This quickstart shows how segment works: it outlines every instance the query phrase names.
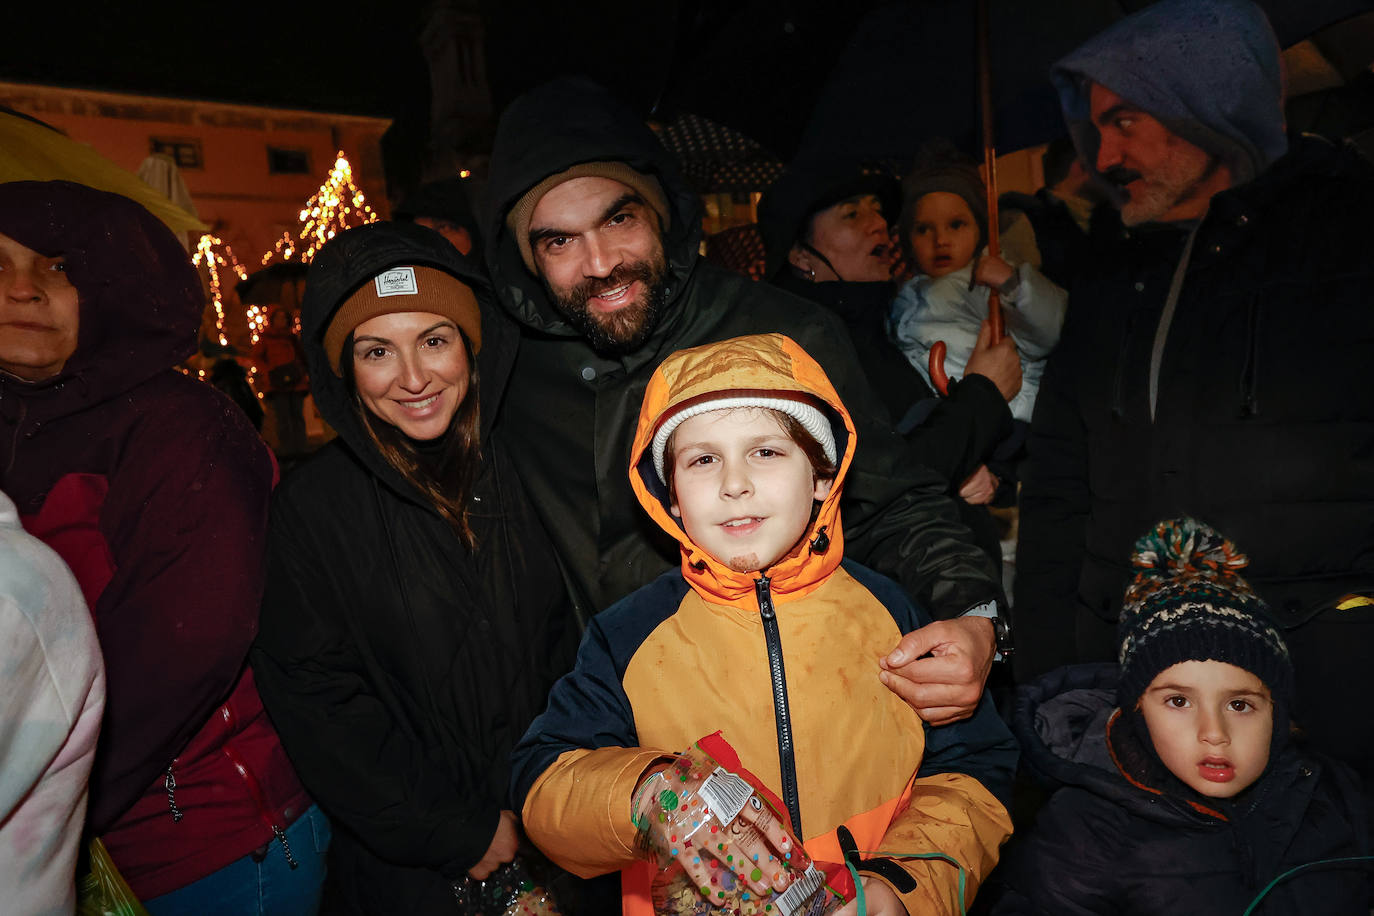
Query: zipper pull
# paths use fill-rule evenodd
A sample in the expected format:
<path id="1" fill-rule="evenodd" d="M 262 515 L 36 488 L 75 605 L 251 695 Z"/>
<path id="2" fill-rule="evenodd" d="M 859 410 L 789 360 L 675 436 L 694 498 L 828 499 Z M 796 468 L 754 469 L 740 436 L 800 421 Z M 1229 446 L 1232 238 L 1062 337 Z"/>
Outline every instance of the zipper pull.
<path id="1" fill-rule="evenodd" d="M 169 806 L 174 823 L 180 822 L 184 816 L 184 814 L 177 805 L 175 798 L 176 781 L 173 772 L 173 767 L 176 761 L 175 758 L 172 763 L 168 766 L 164 780 L 164 785 L 167 793 Z"/>
<path id="2" fill-rule="evenodd" d="M 761 615 L 764 619 L 773 619 L 775 615 L 771 599 L 770 588 L 771 581 L 768 577 L 761 574 L 759 578 L 754 581 L 757 602 L 759 606 Z"/>
<path id="3" fill-rule="evenodd" d="M 286 861 L 292 870 L 298 868 L 298 863 L 293 856 L 285 832 L 281 827 L 274 823 L 271 827 L 276 838 L 280 841 Z"/>

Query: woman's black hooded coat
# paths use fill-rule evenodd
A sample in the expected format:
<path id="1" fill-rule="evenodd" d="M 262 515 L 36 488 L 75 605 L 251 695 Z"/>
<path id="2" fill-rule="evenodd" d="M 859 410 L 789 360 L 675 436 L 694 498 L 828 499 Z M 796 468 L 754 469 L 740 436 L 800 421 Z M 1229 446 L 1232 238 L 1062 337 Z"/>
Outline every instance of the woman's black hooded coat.
<path id="1" fill-rule="evenodd" d="M 260 633 L 251 657 L 260 691 L 303 782 L 335 823 L 330 883 L 363 912 L 453 912 L 452 881 L 484 857 L 506 802 L 509 752 L 544 703 L 551 684 L 571 667 L 577 636 L 553 550 L 489 426 L 516 351 L 517 336 L 508 321 L 492 314 L 486 280 L 437 234 L 417 226 L 381 223 L 349 230 L 320 251 L 310 270 L 303 307 L 303 337 L 316 403 L 340 436 L 290 476 L 276 491 L 270 517 L 268 577 Z M 446 521 L 379 455 L 359 421 L 343 381 L 330 370 L 321 342 L 331 316 L 347 296 L 383 269 L 400 264 L 428 265 L 448 271 L 474 287 L 484 314 L 478 368 L 481 403 L 482 463 L 470 509 L 478 549 L 469 553 Z"/>

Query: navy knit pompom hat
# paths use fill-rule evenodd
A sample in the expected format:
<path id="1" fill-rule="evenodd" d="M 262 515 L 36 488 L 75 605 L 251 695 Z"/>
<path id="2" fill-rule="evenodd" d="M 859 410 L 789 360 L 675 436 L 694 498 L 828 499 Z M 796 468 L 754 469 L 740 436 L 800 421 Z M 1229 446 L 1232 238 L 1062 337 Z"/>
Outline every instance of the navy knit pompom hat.
<path id="1" fill-rule="evenodd" d="M 1218 532 L 1193 518 L 1164 521 L 1136 542 L 1132 561 L 1137 573 L 1126 593 L 1118 630 L 1121 673 L 1118 688 L 1118 706 L 1125 711 L 1134 708 L 1144 690 L 1160 672 L 1180 662 L 1214 660 L 1232 664 L 1256 675 L 1269 689 L 1277 707 L 1291 710 L 1293 695 L 1293 670 L 1288 648 L 1269 618 L 1267 608 L 1239 574 L 1249 560 Z"/>

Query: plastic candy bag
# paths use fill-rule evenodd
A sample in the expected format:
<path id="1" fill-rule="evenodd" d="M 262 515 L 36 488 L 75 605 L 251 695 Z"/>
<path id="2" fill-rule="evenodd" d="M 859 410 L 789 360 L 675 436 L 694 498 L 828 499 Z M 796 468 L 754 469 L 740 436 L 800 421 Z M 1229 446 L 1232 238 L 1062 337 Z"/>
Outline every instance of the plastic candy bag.
<path id="1" fill-rule="evenodd" d="M 640 850 L 660 868 L 651 888 L 655 911 L 662 916 L 717 916 L 826 916 L 843 906 L 843 899 L 826 884 L 825 875 L 811 860 L 766 792 L 744 775 L 732 773 L 698 745 L 676 759 L 668 769 L 645 780 L 633 803 Z"/>
<path id="2" fill-rule="evenodd" d="M 520 855 L 510 862 L 499 867 L 485 880 L 477 880 L 469 877 L 454 883 L 453 887 L 458 907 L 456 912 L 465 916 L 559 916 L 558 906 L 544 883 L 535 873 L 539 870 Z"/>
<path id="3" fill-rule="evenodd" d="M 133 893 L 112 861 L 102 841 L 97 838 L 91 840 L 88 847 L 90 871 L 78 877 L 76 916 L 148 916 L 147 912 Z"/>

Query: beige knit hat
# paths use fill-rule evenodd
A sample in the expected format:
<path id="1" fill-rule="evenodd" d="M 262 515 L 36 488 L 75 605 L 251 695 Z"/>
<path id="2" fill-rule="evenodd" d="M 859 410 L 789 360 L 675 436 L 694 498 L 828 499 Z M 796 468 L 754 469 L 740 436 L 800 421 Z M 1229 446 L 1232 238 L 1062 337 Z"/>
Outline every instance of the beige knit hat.
<path id="1" fill-rule="evenodd" d="M 474 354 L 480 351 L 481 341 L 480 310 L 472 288 L 445 271 L 429 266 L 395 266 L 381 272 L 346 299 L 334 314 L 324 336 L 325 352 L 334 373 L 341 376 L 340 364 L 345 340 L 359 325 L 379 315 L 412 312 L 434 313 L 453 320 L 469 342 Z"/>
<path id="2" fill-rule="evenodd" d="M 578 164 L 547 177 L 529 189 L 512 207 L 506 217 L 506 225 L 514 237 L 526 267 L 533 273 L 537 273 L 529 238 L 529 226 L 533 211 L 543 196 L 555 187 L 567 181 L 582 177 L 600 177 L 620 182 L 640 194 L 648 205 L 659 215 L 661 232 L 666 232 L 670 224 L 670 210 L 667 198 L 659 181 L 652 176 L 639 172 L 622 161 L 595 161 Z"/>

